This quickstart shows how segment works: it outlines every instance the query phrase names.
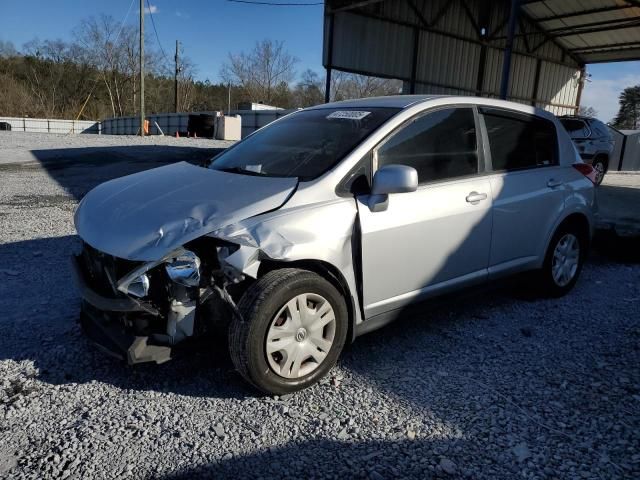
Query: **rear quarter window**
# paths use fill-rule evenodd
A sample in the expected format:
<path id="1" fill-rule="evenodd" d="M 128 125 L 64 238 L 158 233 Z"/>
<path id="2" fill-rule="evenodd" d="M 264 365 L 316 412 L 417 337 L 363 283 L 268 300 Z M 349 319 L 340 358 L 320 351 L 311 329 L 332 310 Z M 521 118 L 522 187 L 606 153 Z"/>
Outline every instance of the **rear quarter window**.
<path id="1" fill-rule="evenodd" d="M 590 129 L 586 122 L 580 119 L 562 118 L 561 117 L 560 121 L 572 139 L 579 139 L 588 138 L 590 134 Z"/>
<path id="2" fill-rule="evenodd" d="M 488 136 L 491 155 L 492 167 L 493 171 L 505 171 L 544 167 L 558 164 L 557 131 L 554 123 L 540 117 L 495 109 L 483 109 L 482 112 Z"/>

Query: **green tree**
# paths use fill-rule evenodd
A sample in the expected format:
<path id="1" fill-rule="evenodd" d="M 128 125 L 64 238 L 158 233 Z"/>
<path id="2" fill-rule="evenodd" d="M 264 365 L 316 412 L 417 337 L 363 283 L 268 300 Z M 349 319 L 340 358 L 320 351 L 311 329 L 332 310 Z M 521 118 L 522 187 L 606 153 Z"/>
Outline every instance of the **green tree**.
<path id="1" fill-rule="evenodd" d="M 632 129 L 630 130 L 640 129 L 640 85 L 626 88 L 620 95 L 619 98 L 620 108 L 618 113 L 613 122 L 613 127 L 620 129 Z"/>

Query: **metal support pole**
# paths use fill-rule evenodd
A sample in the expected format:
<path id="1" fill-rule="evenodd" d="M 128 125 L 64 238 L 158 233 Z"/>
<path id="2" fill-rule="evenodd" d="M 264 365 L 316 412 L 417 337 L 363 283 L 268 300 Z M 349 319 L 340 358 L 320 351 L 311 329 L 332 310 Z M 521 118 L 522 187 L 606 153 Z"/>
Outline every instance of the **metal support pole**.
<path id="1" fill-rule="evenodd" d="M 622 171 L 622 169 L 625 153 L 626 147 L 627 135 L 623 135 L 622 143 L 619 160 L 617 171 Z"/>
<path id="2" fill-rule="evenodd" d="M 140 43 L 139 47 L 140 53 L 140 136 L 144 136 L 144 123 L 145 117 L 144 94 L 144 0 L 140 0 L 140 37 L 139 41 Z"/>
<path id="3" fill-rule="evenodd" d="M 176 40 L 175 57 L 174 56 L 175 63 L 174 87 L 174 112 L 178 114 L 178 75 L 180 70 L 179 67 L 179 42 L 180 41 Z"/>
<path id="4" fill-rule="evenodd" d="M 485 68 L 487 48 L 486 43 L 483 43 L 480 49 L 480 53 L 478 63 L 478 74 L 476 80 L 476 95 L 481 96 L 483 95 L 484 87 Z"/>
<path id="5" fill-rule="evenodd" d="M 327 19 L 328 23 L 328 32 L 327 59 L 326 74 L 325 97 L 325 103 L 329 103 L 331 98 L 331 85 L 332 65 L 333 41 L 334 19 L 334 14 L 325 15 L 325 19 Z"/>
<path id="6" fill-rule="evenodd" d="M 576 100 L 576 115 L 578 112 L 579 108 L 581 104 L 581 99 L 586 79 L 586 67 L 585 65 L 581 65 L 580 72 L 580 76 L 578 82 L 578 88 Z"/>
<path id="7" fill-rule="evenodd" d="M 534 85 L 533 98 L 531 104 L 531 105 L 535 107 L 537 102 L 539 90 L 540 78 L 541 71 L 542 65 L 542 60 L 538 59 L 537 59 L 536 63 L 536 67 L 534 79 Z"/>
<path id="8" fill-rule="evenodd" d="M 332 70 L 329 66 L 326 69 L 326 73 L 325 94 L 325 103 L 329 103 L 331 98 L 331 82 Z"/>
<path id="9" fill-rule="evenodd" d="M 511 0 L 510 13 L 508 27 L 507 43 L 504 54 L 503 64 L 500 93 L 500 98 L 505 99 L 507 98 L 510 75 L 513 44 L 515 29 L 518 19 L 520 3 L 520 0 Z"/>
<path id="10" fill-rule="evenodd" d="M 416 26 L 413 33 L 414 37 L 412 56 L 412 65 L 410 85 L 410 94 L 416 94 L 416 86 L 417 68 L 419 48 L 420 36 L 420 31 Z"/>

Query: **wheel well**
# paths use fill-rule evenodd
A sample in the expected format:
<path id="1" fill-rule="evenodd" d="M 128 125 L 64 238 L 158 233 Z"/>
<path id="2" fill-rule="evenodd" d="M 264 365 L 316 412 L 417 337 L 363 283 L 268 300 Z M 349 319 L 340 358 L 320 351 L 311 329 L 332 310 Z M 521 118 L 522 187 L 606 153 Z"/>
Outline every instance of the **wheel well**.
<path id="1" fill-rule="evenodd" d="M 589 251 L 591 237 L 590 232 L 590 226 L 589 221 L 585 215 L 580 213 L 573 213 L 565 218 L 558 227 L 558 229 L 568 226 L 575 227 L 577 231 L 582 238 L 586 243 L 587 247 L 586 251 Z"/>
<path id="2" fill-rule="evenodd" d="M 355 306 L 346 280 L 340 271 L 335 267 L 329 263 L 323 261 L 317 260 L 279 261 L 266 259 L 262 260 L 258 272 L 258 278 L 273 270 L 281 268 L 298 268 L 316 273 L 334 286 L 342 295 L 345 301 L 349 317 L 348 320 L 348 329 L 347 338 L 353 340 L 354 336 L 355 314 Z"/>

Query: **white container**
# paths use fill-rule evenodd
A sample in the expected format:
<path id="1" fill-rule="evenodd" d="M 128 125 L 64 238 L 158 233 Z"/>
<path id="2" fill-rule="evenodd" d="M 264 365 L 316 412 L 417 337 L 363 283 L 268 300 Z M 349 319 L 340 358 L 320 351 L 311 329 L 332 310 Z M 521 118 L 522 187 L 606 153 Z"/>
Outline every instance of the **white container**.
<path id="1" fill-rule="evenodd" d="M 217 125 L 215 138 L 221 140 L 240 140 L 242 136 L 242 121 L 239 115 L 233 116 L 221 116 L 216 118 Z"/>

